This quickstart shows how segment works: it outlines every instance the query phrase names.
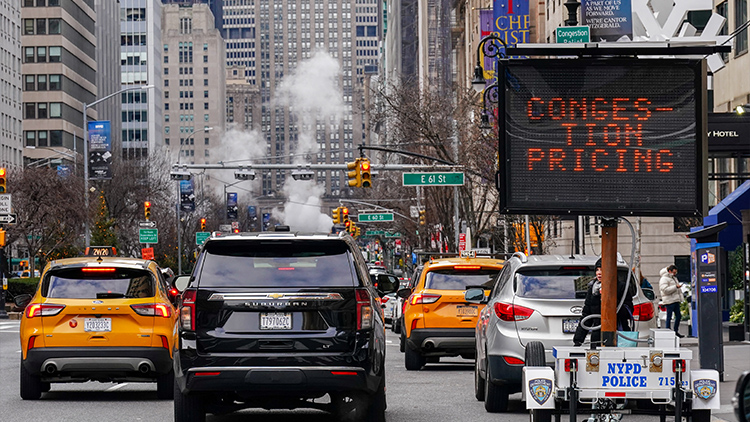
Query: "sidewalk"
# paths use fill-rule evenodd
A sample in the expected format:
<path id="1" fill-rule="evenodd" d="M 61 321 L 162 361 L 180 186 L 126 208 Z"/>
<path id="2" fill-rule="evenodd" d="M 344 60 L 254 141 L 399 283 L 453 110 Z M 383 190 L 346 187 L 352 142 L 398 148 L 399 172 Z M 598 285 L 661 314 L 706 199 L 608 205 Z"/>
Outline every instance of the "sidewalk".
<path id="1" fill-rule="evenodd" d="M 737 381 L 740 375 L 745 371 L 750 370 L 750 341 L 729 341 L 727 327 L 725 326 L 723 331 L 724 337 L 724 379 L 720 384 L 719 394 L 720 394 L 721 409 L 712 411 L 712 421 L 716 421 L 737 422 L 731 402 Z M 699 366 L 699 356 L 698 339 L 693 337 L 686 337 L 681 339 L 681 345 L 694 351 L 693 366 L 695 367 Z M 680 328 L 681 333 L 687 335 L 687 326 L 683 324 Z"/>

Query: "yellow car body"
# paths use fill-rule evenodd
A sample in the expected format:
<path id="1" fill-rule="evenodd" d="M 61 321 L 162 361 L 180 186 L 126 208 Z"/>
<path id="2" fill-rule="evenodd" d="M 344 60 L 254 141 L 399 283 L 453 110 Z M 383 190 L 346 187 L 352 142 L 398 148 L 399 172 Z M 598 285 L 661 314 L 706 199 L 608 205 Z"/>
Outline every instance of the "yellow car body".
<path id="1" fill-rule="evenodd" d="M 172 362 L 178 314 L 172 302 L 171 290 L 156 262 L 141 259 L 112 257 L 104 258 L 82 257 L 52 261 L 44 268 L 37 290 L 25 307 L 20 326 L 20 337 L 22 357 L 21 380 L 21 396 L 25 399 L 35 399 L 53 383 L 74 382 L 93 380 L 105 382 L 157 382 L 159 397 L 170 398 L 173 377 Z"/>
<path id="2" fill-rule="evenodd" d="M 493 281 L 502 268 L 504 261 L 500 259 L 480 257 L 447 257 L 432 259 L 426 263 L 418 281 L 405 301 L 403 313 L 405 334 L 404 339 L 405 365 L 408 370 L 419 370 L 425 363 L 438 360 L 442 356 L 460 356 L 471 359 L 474 355 L 475 329 L 479 313 L 485 305 L 476 301 L 466 301 L 465 292 L 468 287 L 483 287 L 488 295 Z"/>

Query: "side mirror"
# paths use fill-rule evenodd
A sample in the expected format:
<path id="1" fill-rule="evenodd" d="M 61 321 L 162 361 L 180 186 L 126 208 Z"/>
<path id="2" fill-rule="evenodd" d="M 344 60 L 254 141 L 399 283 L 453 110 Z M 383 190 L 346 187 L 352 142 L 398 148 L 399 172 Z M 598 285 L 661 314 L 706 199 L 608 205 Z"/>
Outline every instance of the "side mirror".
<path id="1" fill-rule="evenodd" d="M 402 289 L 401 289 L 396 292 L 397 296 L 403 299 L 406 299 L 411 295 L 412 291 L 410 288 L 404 288 Z"/>
<path id="2" fill-rule="evenodd" d="M 172 285 L 177 291 L 181 293 L 182 292 L 188 287 L 190 280 L 190 275 L 181 275 L 177 277 L 173 281 Z"/>
<path id="3" fill-rule="evenodd" d="M 377 277 L 377 285 L 378 289 L 383 295 L 395 292 L 398 288 L 398 284 L 397 281 L 394 283 L 395 278 L 389 276 L 385 274 L 379 274 Z"/>
<path id="4" fill-rule="evenodd" d="M 732 401 L 735 410 L 735 414 L 739 422 L 746 422 L 750 421 L 750 371 L 746 371 L 739 377 Z"/>
<path id="5" fill-rule="evenodd" d="M 480 288 L 470 288 L 465 291 L 464 299 L 468 302 L 482 302 L 485 298 L 484 289 Z"/>
<path id="6" fill-rule="evenodd" d="M 21 308 L 25 308 L 30 302 L 32 298 L 33 297 L 29 294 L 19 294 L 21 295 L 17 295 L 14 299 L 14 303 L 17 307 Z"/>

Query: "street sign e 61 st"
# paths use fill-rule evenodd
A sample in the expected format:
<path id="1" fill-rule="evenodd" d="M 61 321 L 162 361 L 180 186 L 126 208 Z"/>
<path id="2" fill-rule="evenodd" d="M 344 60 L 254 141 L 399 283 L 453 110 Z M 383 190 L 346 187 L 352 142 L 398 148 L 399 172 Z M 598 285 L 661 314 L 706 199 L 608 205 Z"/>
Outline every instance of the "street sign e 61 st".
<path id="1" fill-rule="evenodd" d="M 358 222 L 387 222 L 394 221 L 394 213 L 367 213 L 365 214 L 358 214 Z"/>
<path id="2" fill-rule="evenodd" d="M 140 228 L 139 231 L 139 243 L 143 243 L 154 244 L 158 243 L 158 229 L 152 228 L 154 229 L 148 228 Z"/>
<path id="3" fill-rule="evenodd" d="M 430 172 L 428 173 L 403 173 L 402 178 L 403 181 L 402 186 L 464 186 L 464 172 L 449 172 L 445 173 L 435 172 Z"/>

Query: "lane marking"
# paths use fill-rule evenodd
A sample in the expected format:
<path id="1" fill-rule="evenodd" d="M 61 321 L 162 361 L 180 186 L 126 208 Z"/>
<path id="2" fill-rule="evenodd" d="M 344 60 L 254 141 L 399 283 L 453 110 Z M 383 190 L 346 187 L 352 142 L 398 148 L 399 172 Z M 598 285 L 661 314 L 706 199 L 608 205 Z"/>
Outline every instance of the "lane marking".
<path id="1" fill-rule="evenodd" d="M 114 391 L 124 387 L 128 385 L 128 383 L 121 383 L 106 389 L 105 391 Z"/>

